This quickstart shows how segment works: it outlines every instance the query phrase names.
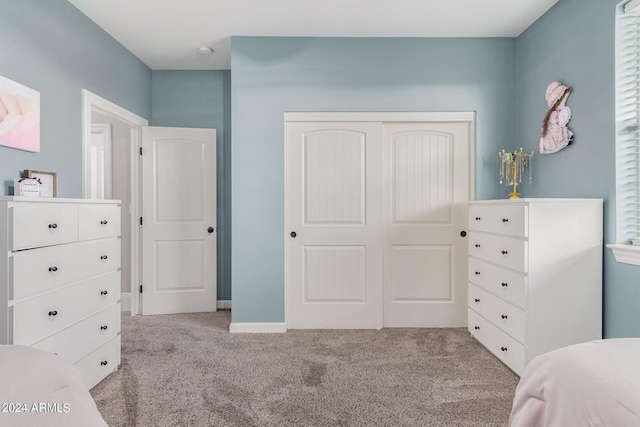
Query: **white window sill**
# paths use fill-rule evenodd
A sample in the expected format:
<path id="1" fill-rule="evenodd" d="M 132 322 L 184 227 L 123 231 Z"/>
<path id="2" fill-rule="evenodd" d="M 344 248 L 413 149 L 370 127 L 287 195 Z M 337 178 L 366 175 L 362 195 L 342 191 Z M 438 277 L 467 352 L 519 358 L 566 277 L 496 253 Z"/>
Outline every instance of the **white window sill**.
<path id="1" fill-rule="evenodd" d="M 606 247 L 612 249 L 614 255 L 617 262 L 635 265 L 640 265 L 640 245 L 620 244 L 608 244 Z"/>

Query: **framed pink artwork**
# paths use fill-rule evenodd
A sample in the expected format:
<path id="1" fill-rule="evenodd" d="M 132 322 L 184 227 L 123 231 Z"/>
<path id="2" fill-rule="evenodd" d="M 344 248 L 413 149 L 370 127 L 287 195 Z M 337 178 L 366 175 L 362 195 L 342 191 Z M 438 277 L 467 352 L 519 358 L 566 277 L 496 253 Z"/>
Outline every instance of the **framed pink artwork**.
<path id="1" fill-rule="evenodd" d="M 0 145 L 32 152 L 40 152 L 40 93 L 4 77 L 0 76 Z"/>

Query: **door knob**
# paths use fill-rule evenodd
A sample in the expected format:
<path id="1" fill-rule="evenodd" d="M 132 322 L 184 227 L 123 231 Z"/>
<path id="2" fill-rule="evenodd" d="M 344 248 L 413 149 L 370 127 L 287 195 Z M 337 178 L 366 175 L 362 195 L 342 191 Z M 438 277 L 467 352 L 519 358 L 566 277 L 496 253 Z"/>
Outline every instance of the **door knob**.
<path id="1" fill-rule="evenodd" d="M 297 234 L 295 231 L 292 231 L 290 234 L 291 237 L 294 238 L 298 235 Z"/>
<path id="2" fill-rule="evenodd" d="M 461 237 L 466 237 L 467 234 L 466 231 L 461 231 L 460 234 Z"/>
<path id="3" fill-rule="evenodd" d="M 208 227 L 208 228 L 207 230 L 209 234 L 213 233 L 214 232 L 214 228 L 212 227 Z"/>

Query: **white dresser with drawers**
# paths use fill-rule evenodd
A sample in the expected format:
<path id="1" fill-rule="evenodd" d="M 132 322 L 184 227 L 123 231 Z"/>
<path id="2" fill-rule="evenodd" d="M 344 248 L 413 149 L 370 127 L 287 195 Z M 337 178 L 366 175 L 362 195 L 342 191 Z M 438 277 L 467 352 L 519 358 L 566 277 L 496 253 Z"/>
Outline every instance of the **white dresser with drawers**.
<path id="1" fill-rule="evenodd" d="M 518 199 L 479 201 L 471 202 L 469 209 L 469 255 L 468 330 L 479 342 L 517 374 L 521 375 L 528 362 L 535 356 L 564 346 L 601 338 L 602 330 L 602 285 L 603 229 L 602 216 L 603 204 L 601 199 Z"/>
<path id="2" fill-rule="evenodd" d="M 116 369 L 120 362 L 120 254 L 121 250 L 120 227 L 120 202 L 107 200 L 53 199 L 22 197 L 0 197 L 0 252 L 3 258 L 0 262 L 0 344 L 12 344 L 30 346 L 59 354 L 77 366 L 81 372 L 86 386 L 91 388 Z"/>

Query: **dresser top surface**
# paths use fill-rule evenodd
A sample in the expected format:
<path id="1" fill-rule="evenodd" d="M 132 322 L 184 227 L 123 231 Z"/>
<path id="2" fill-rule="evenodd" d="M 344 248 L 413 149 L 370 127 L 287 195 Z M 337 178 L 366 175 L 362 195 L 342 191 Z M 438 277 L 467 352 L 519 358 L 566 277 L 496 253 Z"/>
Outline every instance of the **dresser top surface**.
<path id="1" fill-rule="evenodd" d="M 476 200 L 473 200 L 468 203 L 473 204 L 513 204 L 536 203 L 595 203 L 602 204 L 604 199 L 592 198 L 528 198 L 510 199 L 506 198 L 504 199 Z"/>
<path id="2" fill-rule="evenodd" d="M 53 198 L 37 197 L 15 196 L 0 196 L 0 202 L 21 202 L 44 203 L 72 203 L 95 204 L 119 204 L 122 202 L 119 200 L 88 199 L 76 198 Z"/>

